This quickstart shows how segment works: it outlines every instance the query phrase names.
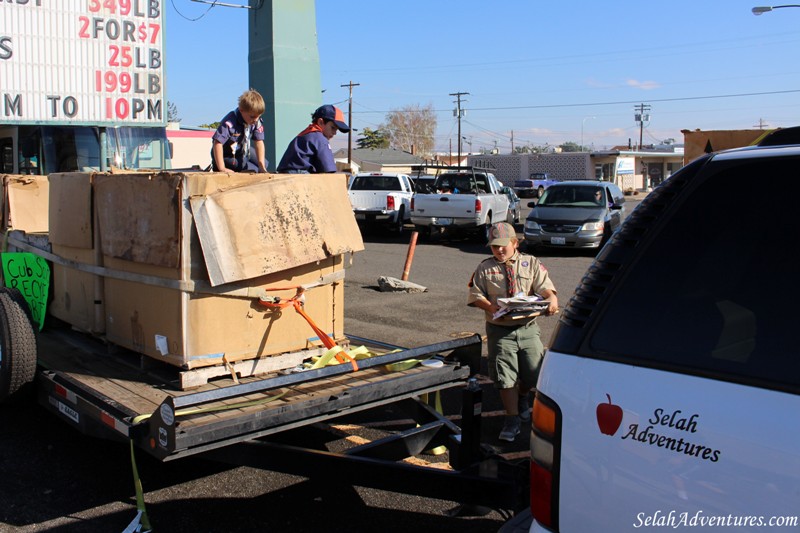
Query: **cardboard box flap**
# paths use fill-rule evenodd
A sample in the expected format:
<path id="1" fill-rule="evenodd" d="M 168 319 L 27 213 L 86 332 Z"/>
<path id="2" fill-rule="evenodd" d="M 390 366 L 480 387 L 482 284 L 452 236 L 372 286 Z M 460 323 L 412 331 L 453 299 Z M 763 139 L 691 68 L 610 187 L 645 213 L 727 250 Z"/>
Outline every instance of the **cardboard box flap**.
<path id="1" fill-rule="evenodd" d="M 91 201 L 92 173 L 58 173 L 50 175 L 50 189 L 49 218 L 52 222 L 49 234 L 49 239 L 52 244 L 82 249 L 89 249 L 93 248 L 92 235 L 92 216 Z"/>
<path id="2" fill-rule="evenodd" d="M 315 262 L 339 254 L 363 250 L 363 242 L 350 205 L 346 189 L 346 180 L 340 175 L 299 174 L 295 175 L 278 175 L 264 182 L 191 198 L 191 205 L 211 285 L 216 285 L 252 278 Z"/>
<path id="3" fill-rule="evenodd" d="M 7 203 L 7 221 L 8 227 L 30 233 L 43 233 L 49 231 L 49 184 L 47 176 L 9 175 L 6 177 Z"/>
<path id="4" fill-rule="evenodd" d="M 106 255 L 134 262 L 173 268 L 180 266 L 180 183 L 182 178 L 181 174 L 140 174 L 110 175 L 95 175 L 94 184 L 95 198 L 102 253 Z"/>
<path id="5" fill-rule="evenodd" d="M 183 173 L 186 178 L 184 182 L 185 191 L 185 195 L 189 197 L 202 196 L 225 190 L 267 181 L 280 175 L 260 173 L 247 173 L 203 172 L 196 172 L 190 173 Z"/>

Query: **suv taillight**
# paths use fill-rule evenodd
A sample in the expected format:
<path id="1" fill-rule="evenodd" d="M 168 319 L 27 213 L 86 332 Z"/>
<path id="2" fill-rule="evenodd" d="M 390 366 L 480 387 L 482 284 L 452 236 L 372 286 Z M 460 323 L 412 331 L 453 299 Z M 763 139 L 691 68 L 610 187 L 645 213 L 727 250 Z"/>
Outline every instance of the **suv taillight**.
<path id="1" fill-rule="evenodd" d="M 540 524 L 557 531 L 558 525 L 558 467 L 560 460 L 561 416 L 557 405 L 551 400 L 537 391 L 534 402 L 532 413 L 532 424 L 531 447 L 530 500 L 531 514 Z"/>
<path id="2" fill-rule="evenodd" d="M 395 208 L 395 198 L 392 196 L 387 196 L 387 204 L 386 206 L 387 210 L 394 210 Z"/>

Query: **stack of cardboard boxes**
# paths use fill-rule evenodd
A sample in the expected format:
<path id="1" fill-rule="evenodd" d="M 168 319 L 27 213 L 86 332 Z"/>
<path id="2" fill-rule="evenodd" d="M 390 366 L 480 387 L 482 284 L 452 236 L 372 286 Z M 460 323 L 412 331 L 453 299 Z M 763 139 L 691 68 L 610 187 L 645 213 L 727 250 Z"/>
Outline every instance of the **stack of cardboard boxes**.
<path id="1" fill-rule="evenodd" d="M 333 339 L 343 339 L 343 270 L 351 255 L 364 247 L 348 201 L 345 175 L 272 175 L 168 172 L 159 174 L 137 173 L 64 173 L 49 175 L 49 239 L 52 268 L 50 314 L 79 328 L 105 337 L 108 341 L 185 370 L 271 356 L 322 345 L 310 325 L 291 307 L 280 309 L 262 306 L 259 297 L 291 299 L 301 285 L 314 285 L 303 294 L 305 312 Z M 32 210 L 48 209 L 47 204 L 36 202 Z"/>

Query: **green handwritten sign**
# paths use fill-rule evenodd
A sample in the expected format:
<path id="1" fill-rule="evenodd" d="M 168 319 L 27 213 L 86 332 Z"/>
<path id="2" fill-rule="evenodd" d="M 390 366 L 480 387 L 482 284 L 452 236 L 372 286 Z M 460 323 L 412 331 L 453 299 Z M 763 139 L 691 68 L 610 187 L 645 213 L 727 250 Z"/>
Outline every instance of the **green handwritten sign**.
<path id="1" fill-rule="evenodd" d="M 10 253 L 2 253 L 2 263 L 4 283 L 6 287 L 18 289 L 29 305 L 34 324 L 38 324 L 40 331 L 44 324 L 49 288 L 50 270 L 46 260 L 32 253 L 24 252 L 14 252 Z"/>

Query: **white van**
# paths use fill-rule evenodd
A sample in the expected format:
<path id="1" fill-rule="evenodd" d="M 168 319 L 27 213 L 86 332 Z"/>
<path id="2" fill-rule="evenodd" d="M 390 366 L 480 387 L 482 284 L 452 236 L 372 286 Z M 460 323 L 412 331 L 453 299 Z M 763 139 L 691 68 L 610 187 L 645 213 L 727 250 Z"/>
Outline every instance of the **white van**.
<path id="1" fill-rule="evenodd" d="M 731 531 L 799 530 L 800 518 L 800 334 L 800 262 L 797 258 L 800 223 L 800 145 L 748 148 L 708 155 L 689 164 L 648 195 L 600 253 L 565 308 L 542 365 L 533 410 L 531 480 L 532 532 L 615 532 L 667 528 L 711 527 Z"/>

